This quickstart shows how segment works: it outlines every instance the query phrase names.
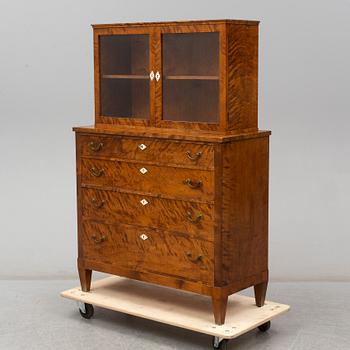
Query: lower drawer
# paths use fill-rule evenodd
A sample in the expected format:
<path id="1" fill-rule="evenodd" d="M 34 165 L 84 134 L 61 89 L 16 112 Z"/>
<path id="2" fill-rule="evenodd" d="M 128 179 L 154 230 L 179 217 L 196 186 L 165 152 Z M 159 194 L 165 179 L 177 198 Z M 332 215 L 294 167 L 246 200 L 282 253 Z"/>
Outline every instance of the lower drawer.
<path id="1" fill-rule="evenodd" d="M 89 220 L 83 220 L 79 237 L 80 250 L 82 254 L 81 258 L 106 264 L 118 265 L 129 270 L 141 272 L 147 272 L 171 276 L 193 281 L 200 281 L 210 285 L 213 281 L 213 270 L 214 250 L 213 243 L 206 241 L 193 239 L 185 235 L 175 234 L 159 230 L 143 228 L 123 224 L 109 225 Z"/>
<path id="2" fill-rule="evenodd" d="M 172 200 L 134 194 L 123 193 L 114 191 L 82 188 L 81 205 L 81 209 L 83 217 L 91 219 L 99 219 L 110 223 L 121 222 L 128 224 L 137 225 L 181 232 L 186 232 L 212 241 L 214 234 L 214 220 L 213 205 L 206 203 L 199 203 L 176 200 Z"/>

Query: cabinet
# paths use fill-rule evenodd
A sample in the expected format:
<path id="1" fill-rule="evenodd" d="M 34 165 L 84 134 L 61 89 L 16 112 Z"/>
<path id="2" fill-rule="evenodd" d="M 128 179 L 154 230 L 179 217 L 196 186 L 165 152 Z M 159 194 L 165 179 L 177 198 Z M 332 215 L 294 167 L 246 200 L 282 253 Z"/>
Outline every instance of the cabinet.
<path id="1" fill-rule="evenodd" d="M 227 299 L 228 295 L 254 285 L 257 306 L 263 305 L 268 281 L 268 150 L 270 132 L 257 130 L 258 22 L 235 20 L 94 25 L 95 109 L 95 124 L 90 127 L 76 127 L 78 226 L 78 266 L 82 289 L 89 292 L 92 271 L 96 270 L 210 296 L 213 302 L 214 319 L 217 324 L 224 324 Z"/>

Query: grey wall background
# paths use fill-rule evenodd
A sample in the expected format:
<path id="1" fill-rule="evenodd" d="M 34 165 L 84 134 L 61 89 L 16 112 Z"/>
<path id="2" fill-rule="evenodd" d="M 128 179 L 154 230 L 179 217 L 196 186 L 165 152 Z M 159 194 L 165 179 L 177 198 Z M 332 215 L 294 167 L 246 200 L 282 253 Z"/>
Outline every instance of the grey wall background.
<path id="1" fill-rule="evenodd" d="M 73 125 L 85 125 L 93 123 L 93 67 L 91 23 L 195 19 L 236 18 L 261 20 L 260 35 L 260 128 L 273 130 L 271 142 L 270 214 L 270 266 L 272 280 L 350 280 L 350 227 L 349 223 L 350 173 L 350 93 L 349 89 L 350 69 L 350 1 L 342 0 L 328 1 L 304 0 L 282 1 L 265 0 L 237 1 L 133 1 L 108 0 L 102 1 L 38 1 L 1 0 L 0 18 L 1 55 L 0 60 L 0 278 L 67 278 L 76 276 L 75 263 L 76 256 L 75 167 Z"/>

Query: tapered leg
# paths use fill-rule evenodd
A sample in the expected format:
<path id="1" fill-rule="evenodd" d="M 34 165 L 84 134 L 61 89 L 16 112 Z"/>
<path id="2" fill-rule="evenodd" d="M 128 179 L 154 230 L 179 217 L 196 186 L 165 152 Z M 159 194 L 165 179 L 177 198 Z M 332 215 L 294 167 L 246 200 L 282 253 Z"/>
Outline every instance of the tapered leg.
<path id="1" fill-rule="evenodd" d="M 267 290 L 268 282 L 264 282 L 254 286 L 254 288 L 256 304 L 258 307 L 262 307 L 264 305 L 265 301 L 266 294 Z"/>
<path id="2" fill-rule="evenodd" d="M 91 282 L 92 270 L 85 269 L 81 268 L 78 268 L 81 287 L 82 291 L 89 292 L 90 290 Z"/>
<path id="3" fill-rule="evenodd" d="M 212 296 L 212 303 L 215 322 L 215 324 L 220 325 L 224 324 L 225 320 L 226 312 L 227 307 L 228 295 L 224 293 L 219 289 L 218 290 L 214 290 Z"/>

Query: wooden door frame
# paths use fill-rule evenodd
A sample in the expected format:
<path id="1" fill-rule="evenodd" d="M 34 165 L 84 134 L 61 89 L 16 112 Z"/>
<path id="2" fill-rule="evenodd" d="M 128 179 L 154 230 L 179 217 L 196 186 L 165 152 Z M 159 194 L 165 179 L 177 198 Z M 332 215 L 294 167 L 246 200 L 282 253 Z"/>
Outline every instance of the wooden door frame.
<path id="1" fill-rule="evenodd" d="M 100 36 L 117 35 L 136 35 L 138 34 L 149 35 L 149 74 L 155 65 L 155 61 L 153 48 L 155 44 L 154 41 L 154 26 L 143 26 L 141 27 L 108 27 L 98 28 L 94 27 L 93 31 L 94 53 L 94 82 L 95 104 L 95 125 L 103 125 L 108 124 L 119 125 L 142 126 L 146 126 L 155 125 L 155 114 L 154 110 L 155 92 L 155 81 L 149 80 L 149 103 L 150 109 L 149 113 L 150 119 L 145 119 L 120 118 L 116 117 L 104 116 L 101 113 L 101 99 L 100 92 L 101 88 L 100 59 L 100 49 L 99 40 Z"/>
<path id="2" fill-rule="evenodd" d="M 162 35 L 166 33 L 172 34 L 181 33 L 202 33 L 219 32 L 219 114 L 218 123 L 214 123 L 182 121 L 173 121 L 163 120 L 163 102 L 162 89 L 163 79 L 161 78 L 156 84 L 156 92 L 155 111 L 156 125 L 163 128 L 183 129 L 216 131 L 221 130 L 225 130 L 226 126 L 227 116 L 226 95 L 227 89 L 227 55 L 226 51 L 227 47 L 226 24 L 222 23 L 190 24 L 181 24 L 177 23 L 155 27 L 155 36 L 157 40 L 156 47 L 156 71 L 159 71 L 162 78 Z"/>

